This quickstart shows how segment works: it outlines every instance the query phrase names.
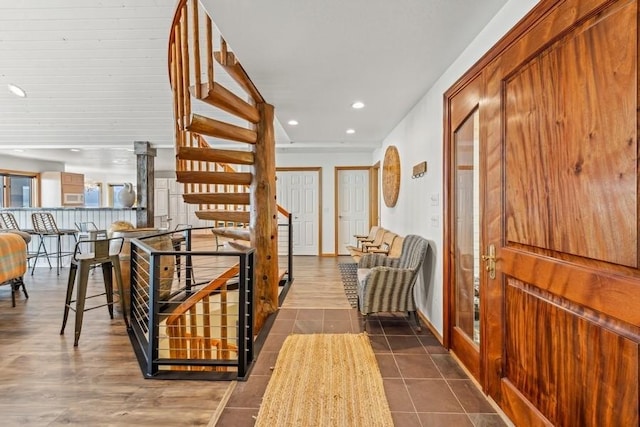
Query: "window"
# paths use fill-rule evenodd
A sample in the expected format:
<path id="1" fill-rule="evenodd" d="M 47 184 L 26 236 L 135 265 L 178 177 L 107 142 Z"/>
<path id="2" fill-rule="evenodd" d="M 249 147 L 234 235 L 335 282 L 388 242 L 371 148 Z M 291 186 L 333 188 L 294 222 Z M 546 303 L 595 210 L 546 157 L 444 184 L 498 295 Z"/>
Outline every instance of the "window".
<path id="1" fill-rule="evenodd" d="M 37 178 L 37 174 L 17 172 L 0 171 L 0 207 L 32 207 L 36 205 L 35 200 Z"/>
<path id="2" fill-rule="evenodd" d="M 97 183 L 91 185 L 85 186 L 85 192 L 84 190 L 85 200 L 85 207 L 100 207 L 102 203 L 101 204 L 102 194 L 102 187 L 101 183 Z"/>
<path id="3" fill-rule="evenodd" d="M 114 207 L 123 207 L 119 201 L 118 200 L 117 196 L 120 191 L 124 188 L 124 184 L 109 184 L 108 195 L 108 202 L 109 206 Z"/>

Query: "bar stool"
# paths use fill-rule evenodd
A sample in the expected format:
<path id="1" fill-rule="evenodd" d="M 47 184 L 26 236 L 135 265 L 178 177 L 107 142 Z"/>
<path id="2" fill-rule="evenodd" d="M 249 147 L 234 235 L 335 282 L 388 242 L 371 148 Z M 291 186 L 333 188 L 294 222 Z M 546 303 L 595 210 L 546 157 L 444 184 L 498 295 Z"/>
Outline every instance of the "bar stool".
<path id="1" fill-rule="evenodd" d="M 28 247 L 27 252 L 27 260 L 29 264 L 31 260 L 37 255 L 34 253 L 29 251 L 29 248 L 32 237 L 32 235 L 36 234 L 33 229 L 24 229 L 20 227 L 12 212 L 0 212 L 0 230 L 5 231 L 11 231 L 21 235 L 25 241 Z"/>
<path id="2" fill-rule="evenodd" d="M 28 233 L 34 232 L 33 230 L 23 229 L 20 228 L 17 221 L 14 216 L 12 212 L 0 212 L 0 229 L 15 230 L 22 231 Z"/>
<path id="3" fill-rule="evenodd" d="M 67 288 L 63 320 L 60 334 L 63 335 L 70 309 L 75 311 L 75 325 L 74 346 L 77 346 L 81 332 L 84 312 L 104 306 L 108 307 L 110 318 L 113 319 L 113 297 L 112 268 L 114 269 L 118 290 L 119 300 L 127 329 L 129 325 L 125 310 L 123 284 L 119 258 L 124 242 L 123 236 L 109 239 L 81 240 L 76 243 L 71 262 Z M 95 264 L 100 264 L 102 268 L 105 292 L 87 296 L 87 291 L 89 271 Z M 85 308 L 86 299 L 98 297 L 106 295 L 107 303 Z M 78 282 L 75 301 L 72 297 L 78 269 L 79 271 Z M 89 252 L 90 248 L 94 251 Z"/>
<path id="4" fill-rule="evenodd" d="M 32 276 L 38 259 L 43 252 L 51 269 L 51 264 L 49 258 L 56 255 L 57 276 L 60 274 L 60 264 L 62 256 L 70 256 L 74 254 L 71 251 L 65 252 L 62 251 L 61 237 L 65 236 L 73 236 L 75 242 L 77 242 L 77 230 L 73 229 L 59 229 L 52 214 L 48 212 L 37 212 L 31 214 L 34 231 L 39 237 L 39 243 L 37 252 L 35 256 L 36 260 L 33 265 L 31 274 Z M 46 238 L 55 238 L 57 243 L 56 248 L 56 252 L 52 253 L 48 253 L 44 242 Z"/>

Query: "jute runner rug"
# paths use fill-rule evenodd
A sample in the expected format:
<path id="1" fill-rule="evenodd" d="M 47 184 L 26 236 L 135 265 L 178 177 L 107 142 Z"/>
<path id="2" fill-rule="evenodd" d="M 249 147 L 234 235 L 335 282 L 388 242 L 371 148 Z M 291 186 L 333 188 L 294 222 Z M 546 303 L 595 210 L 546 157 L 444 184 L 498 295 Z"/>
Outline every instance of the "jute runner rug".
<path id="1" fill-rule="evenodd" d="M 255 426 L 260 427 L 284 426 L 307 427 L 315 426 L 320 427 L 393 427 L 393 422 L 384 391 L 382 378 L 367 335 L 363 334 L 316 334 L 314 335 L 290 335 L 285 341 L 279 355 L 261 405 Z"/>

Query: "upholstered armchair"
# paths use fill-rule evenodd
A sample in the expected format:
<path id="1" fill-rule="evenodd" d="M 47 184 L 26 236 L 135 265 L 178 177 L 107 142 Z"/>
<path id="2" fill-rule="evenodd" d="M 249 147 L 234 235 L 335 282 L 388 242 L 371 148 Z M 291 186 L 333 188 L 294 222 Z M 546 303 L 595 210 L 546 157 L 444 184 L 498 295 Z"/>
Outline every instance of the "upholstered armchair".
<path id="1" fill-rule="evenodd" d="M 379 254 L 364 254 L 358 264 L 358 303 L 360 312 L 365 316 L 372 313 L 385 312 L 406 312 L 413 315 L 419 331 L 420 325 L 417 317 L 413 290 L 418 275 L 425 258 L 429 244 L 427 240 L 417 235 L 407 235 L 404 239 L 400 257 L 394 258 Z"/>

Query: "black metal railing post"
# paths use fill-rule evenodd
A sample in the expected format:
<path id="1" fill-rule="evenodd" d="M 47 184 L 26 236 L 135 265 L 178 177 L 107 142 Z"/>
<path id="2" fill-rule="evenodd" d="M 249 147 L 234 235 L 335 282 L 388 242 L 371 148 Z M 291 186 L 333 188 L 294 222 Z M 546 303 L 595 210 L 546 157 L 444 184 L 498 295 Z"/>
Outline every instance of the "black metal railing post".
<path id="1" fill-rule="evenodd" d="M 288 215 L 288 255 L 287 278 L 289 282 L 293 282 L 293 236 L 292 219 L 292 215 L 290 212 Z"/>
<path id="2" fill-rule="evenodd" d="M 158 370 L 158 365 L 154 362 L 158 359 L 159 349 L 159 337 L 158 306 L 160 286 L 159 287 L 160 271 L 160 257 L 151 252 L 149 259 L 150 260 L 149 267 L 150 272 L 149 276 L 148 303 L 148 329 L 149 333 L 148 346 L 149 362 L 147 368 L 147 376 L 154 376 Z"/>

